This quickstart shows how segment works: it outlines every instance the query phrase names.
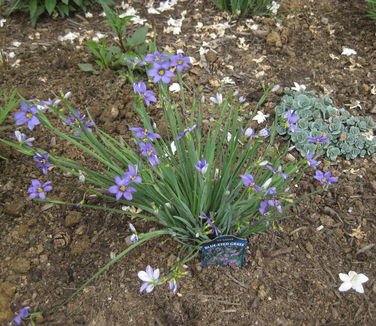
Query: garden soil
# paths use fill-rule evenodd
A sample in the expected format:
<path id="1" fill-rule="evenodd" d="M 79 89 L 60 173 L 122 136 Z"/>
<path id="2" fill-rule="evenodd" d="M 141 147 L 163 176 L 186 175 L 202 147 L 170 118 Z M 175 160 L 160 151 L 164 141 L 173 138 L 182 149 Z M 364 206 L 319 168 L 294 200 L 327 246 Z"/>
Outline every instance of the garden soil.
<path id="1" fill-rule="evenodd" d="M 188 264 L 189 275 L 179 281 L 178 294 L 170 293 L 166 285 L 158 287 L 150 294 L 140 294 L 137 273 L 148 265 L 166 272 L 176 259 L 177 246 L 168 237 L 151 241 L 135 249 L 88 286 L 72 301 L 53 314 L 38 318 L 38 325 L 60 326 L 77 325 L 137 326 L 280 325 L 376 325 L 376 219 L 376 156 L 350 161 L 325 162 L 324 167 L 339 177 L 339 182 L 329 190 L 307 197 L 288 213 L 291 217 L 280 224 L 281 230 L 260 233 L 249 237 L 245 265 L 241 268 L 210 267 L 201 269 L 199 256 Z M 216 8 L 211 1 L 178 1 L 174 9 L 158 15 L 147 13 L 144 1 L 128 1 L 157 33 L 158 48 L 175 52 L 178 48 L 197 60 L 185 73 L 184 79 L 190 89 L 200 86 L 208 97 L 214 95 L 225 76 L 231 78 L 236 85 L 225 84 L 226 90 L 239 90 L 239 94 L 246 96 L 252 108 L 262 93 L 261 83 L 269 83 L 292 87 L 294 81 L 320 93 L 329 94 L 337 107 L 345 107 L 356 115 L 376 117 L 376 24 L 365 15 L 366 5 L 362 0 L 284 0 L 276 17 L 254 18 L 254 22 L 243 20 L 231 21 L 224 33 L 212 26 L 229 21 L 227 15 Z M 31 179 L 43 177 L 33 160 L 1 144 L 0 154 L 9 158 L 0 162 L 0 325 L 6 325 L 12 318 L 12 312 L 29 305 L 32 311 L 47 312 L 66 298 L 105 263 L 128 246 L 130 233 L 127 223 L 132 222 L 141 233 L 153 230 L 159 226 L 111 212 L 84 209 L 77 206 L 58 206 L 29 200 L 27 192 Z M 111 30 L 99 15 L 101 8 L 93 7 L 93 19 L 79 15 L 66 19 L 43 17 L 35 29 L 30 27 L 27 15 L 22 13 L 11 16 L 0 30 L 1 49 L 16 55 L 1 67 L 0 87 L 9 90 L 17 89 L 25 98 L 52 99 L 57 93 L 72 91 L 72 104 L 81 111 L 88 110 L 97 124 L 111 135 L 125 139 L 130 137 L 129 127 L 140 124 L 132 110 L 132 86 L 114 71 L 105 71 L 97 76 L 79 70 L 78 63 L 94 63 L 94 59 L 80 40 L 61 42 L 57 38 L 72 31 L 90 39 L 97 31 L 111 36 Z M 48 175 L 54 186 L 50 198 L 77 203 L 83 199 L 82 194 L 64 187 L 77 181 L 72 175 L 51 168 Z M 87 160 L 81 153 L 37 127 L 32 134 L 40 147 L 57 154 L 80 160 Z M 353 291 L 339 292 L 340 280 L 337 275 L 352 270 L 369 276 L 364 295 Z M 294 191 L 298 196 L 313 191 L 319 186 L 309 171 Z M 175 35 L 165 30 L 169 18 L 179 18 L 184 14 L 185 18 L 180 35 Z M 269 97 L 262 111 L 271 115 L 266 124 L 271 122 L 274 108 L 282 96 L 281 89 Z M 152 106 L 150 112 L 165 137 L 168 133 L 158 107 Z M 341 55 L 344 46 L 353 49 L 358 53 L 350 56 Z M 90 197 L 91 204 L 115 205 Z M 13 129 L 1 132 L 1 137 L 9 139 Z M 5 124 L 14 124 L 11 115 Z M 200 54 L 200 46 L 210 51 Z M 13 41 L 22 42 L 17 48 Z"/>

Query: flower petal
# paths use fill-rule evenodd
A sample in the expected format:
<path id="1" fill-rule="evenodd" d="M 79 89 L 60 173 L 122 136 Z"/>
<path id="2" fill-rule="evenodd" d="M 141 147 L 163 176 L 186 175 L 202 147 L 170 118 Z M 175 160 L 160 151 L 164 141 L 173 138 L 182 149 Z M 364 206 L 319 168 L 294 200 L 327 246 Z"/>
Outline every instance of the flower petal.
<path id="1" fill-rule="evenodd" d="M 148 293 L 152 292 L 154 288 L 154 284 L 151 283 L 150 282 L 146 288 L 146 292 Z"/>
<path id="2" fill-rule="evenodd" d="M 364 293 L 364 289 L 361 283 L 359 282 L 353 282 L 352 284 L 352 288 L 358 292 L 359 293 Z"/>
<path id="3" fill-rule="evenodd" d="M 368 281 L 369 279 L 366 275 L 362 274 L 358 274 L 356 278 L 356 282 L 364 283 Z"/>
<path id="4" fill-rule="evenodd" d="M 142 284 L 139 291 L 141 293 L 146 289 L 149 284 L 149 282 L 146 282 Z"/>
<path id="5" fill-rule="evenodd" d="M 142 271 L 138 272 L 138 275 L 139 279 L 140 279 L 145 282 L 149 282 L 153 280 L 152 279 L 145 271 Z"/>
<path id="6" fill-rule="evenodd" d="M 155 271 L 154 269 L 153 278 L 154 280 L 158 280 L 158 279 L 160 275 L 160 271 L 161 270 L 157 269 Z"/>
<path id="7" fill-rule="evenodd" d="M 146 268 L 146 272 L 148 275 L 151 281 L 152 279 L 153 281 L 153 269 L 149 264 Z"/>
<path id="8" fill-rule="evenodd" d="M 350 282 L 344 282 L 344 284 L 343 282 L 339 288 L 339 291 L 343 292 L 346 291 L 350 290 L 352 287 L 352 283 Z"/>
<path id="9" fill-rule="evenodd" d="M 347 274 L 341 273 L 339 273 L 339 277 L 342 282 L 347 282 L 351 279 L 350 278 Z"/>

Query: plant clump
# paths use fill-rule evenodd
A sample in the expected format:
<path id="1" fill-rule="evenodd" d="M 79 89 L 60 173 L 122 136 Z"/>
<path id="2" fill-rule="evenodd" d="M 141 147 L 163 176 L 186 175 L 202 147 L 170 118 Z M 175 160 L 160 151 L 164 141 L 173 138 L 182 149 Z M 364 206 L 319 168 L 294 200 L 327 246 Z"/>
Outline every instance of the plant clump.
<path id="1" fill-rule="evenodd" d="M 275 109 L 276 113 L 276 118 L 282 123 L 277 127 L 276 131 L 286 139 L 291 139 L 299 153 L 305 157 L 311 153 L 315 153 L 318 155 L 325 155 L 330 160 L 336 160 L 338 156 L 342 156 L 348 160 L 369 155 L 375 152 L 376 138 L 373 134 L 376 125 L 372 118 L 353 115 L 344 108 L 339 109 L 334 106 L 332 101 L 328 95 L 316 96 L 314 91 L 307 91 L 303 89 L 294 90 L 287 87 L 280 103 Z M 297 115 L 296 124 L 296 128 L 291 128 L 291 118 L 292 114 Z"/>

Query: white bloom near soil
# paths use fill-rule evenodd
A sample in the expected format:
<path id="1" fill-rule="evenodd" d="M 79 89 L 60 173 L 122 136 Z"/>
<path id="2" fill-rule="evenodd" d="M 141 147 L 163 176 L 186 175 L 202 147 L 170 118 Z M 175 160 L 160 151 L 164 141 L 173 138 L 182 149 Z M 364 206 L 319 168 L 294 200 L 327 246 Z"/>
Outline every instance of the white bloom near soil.
<path id="1" fill-rule="evenodd" d="M 364 293 L 364 289 L 362 283 L 364 283 L 368 281 L 369 280 L 367 276 L 363 274 L 359 274 L 354 271 L 350 271 L 348 274 L 340 273 L 339 272 L 339 277 L 343 283 L 341 285 L 339 288 L 339 291 L 344 292 L 353 289 L 359 293 Z"/>
<path id="2" fill-rule="evenodd" d="M 260 124 L 264 122 L 269 116 L 269 114 L 265 114 L 261 111 L 257 111 L 257 114 L 254 116 L 252 120 L 254 120 L 258 122 L 258 124 Z"/>
<path id="3" fill-rule="evenodd" d="M 169 91 L 174 92 L 178 92 L 180 91 L 180 87 L 179 83 L 174 83 L 170 85 L 169 90 Z"/>
<path id="4" fill-rule="evenodd" d="M 7 20 L 2 18 L 0 18 L 0 26 L 1 28 L 4 27 L 5 24 Z"/>
<path id="5" fill-rule="evenodd" d="M 89 12 L 86 12 L 85 14 L 85 18 L 92 18 L 93 16 L 93 14 Z"/>
<path id="6" fill-rule="evenodd" d="M 69 41 L 70 41 L 72 44 L 75 39 L 79 38 L 80 34 L 78 33 L 74 33 L 70 32 L 65 35 L 61 36 L 58 37 L 58 40 L 62 42 Z"/>
<path id="7" fill-rule="evenodd" d="M 301 85 L 295 82 L 294 83 L 294 87 L 291 87 L 291 89 L 297 92 L 301 92 L 306 90 L 306 86 L 305 85 Z"/>
<path id="8" fill-rule="evenodd" d="M 342 52 L 341 55 L 349 56 L 354 55 L 358 54 L 357 53 L 355 50 L 350 48 L 344 47 Z"/>

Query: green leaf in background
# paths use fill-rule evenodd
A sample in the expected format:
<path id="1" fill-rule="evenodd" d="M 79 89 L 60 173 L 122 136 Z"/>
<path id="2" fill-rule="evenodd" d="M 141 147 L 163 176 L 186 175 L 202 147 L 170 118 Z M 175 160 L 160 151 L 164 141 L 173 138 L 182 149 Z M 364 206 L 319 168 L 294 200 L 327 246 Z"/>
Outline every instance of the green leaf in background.
<path id="1" fill-rule="evenodd" d="M 90 64 L 78 64 L 79 68 L 84 71 L 86 72 L 90 72 L 97 75 L 101 73 L 100 72 L 94 69 L 94 67 Z"/>
<path id="2" fill-rule="evenodd" d="M 148 29 L 145 25 L 134 32 L 132 36 L 129 38 L 127 38 L 127 42 L 129 46 L 133 47 L 143 43 L 145 40 Z"/>
<path id="3" fill-rule="evenodd" d="M 45 7 L 49 15 L 50 15 L 54 12 L 56 5 L 56 0 L 45 0 Z"/>

